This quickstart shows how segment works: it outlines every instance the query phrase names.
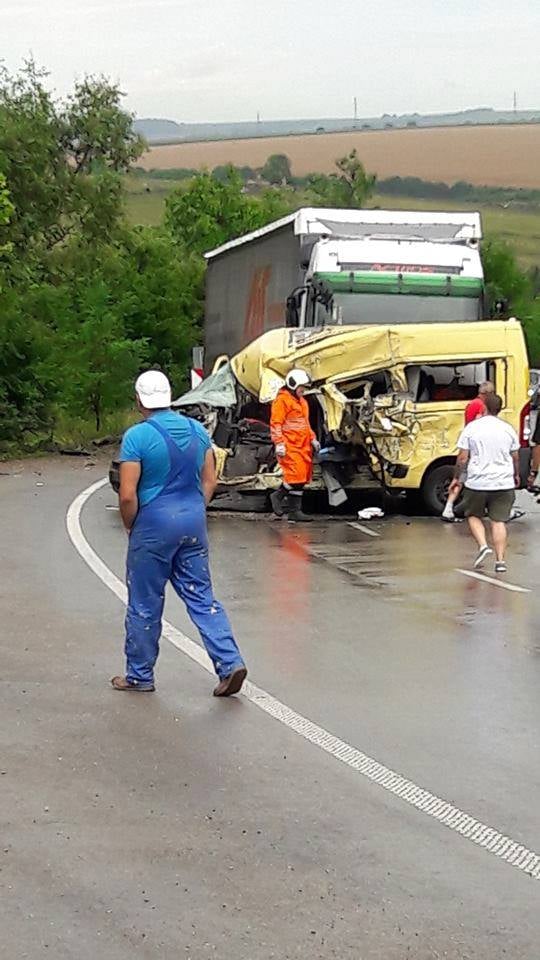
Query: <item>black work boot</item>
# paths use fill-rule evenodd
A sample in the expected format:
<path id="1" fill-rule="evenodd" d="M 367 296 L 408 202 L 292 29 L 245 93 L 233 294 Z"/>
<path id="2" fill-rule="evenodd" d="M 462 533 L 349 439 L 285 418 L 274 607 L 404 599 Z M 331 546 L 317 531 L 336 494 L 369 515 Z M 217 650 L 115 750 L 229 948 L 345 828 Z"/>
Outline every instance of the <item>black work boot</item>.
<path id="1" fill-rule="evenodd" d="M 312 522 L 312 517 L 303 513 L 301 508 L 302 500 L 301 496 L 291 494 L 289 498 L 289 506 L 287 519 L 290 523 L 303 522 Z"/>
<path id="2" fill-rule="evenodd" d="M 289 499 L 288 492 L 285 487 L 282 486 L 271 494 L 270 498 L 272 509 L 275 515 L 282 518 L 288 510 L 288 501 Z"/>

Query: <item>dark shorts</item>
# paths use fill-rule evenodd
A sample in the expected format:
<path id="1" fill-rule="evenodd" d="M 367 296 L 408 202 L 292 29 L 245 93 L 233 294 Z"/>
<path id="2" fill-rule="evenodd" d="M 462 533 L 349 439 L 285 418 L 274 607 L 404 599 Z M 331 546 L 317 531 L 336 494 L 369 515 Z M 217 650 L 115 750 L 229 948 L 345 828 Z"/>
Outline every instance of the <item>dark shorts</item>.
<path id="1" fill-rule="evenodd" d="M 490 520 L 497 522 L 508 522 L 515 499 L 515 489 L 485 491 L 473 490 L 465 487 L 463 503 L 466 517 L 476 517 L 482 519 L 487 515 Z"/>
<path id="2" fill-rule="evenodd" d="M 537 413 L 535 428 L 532 435 L 531 440 L 532 445 L 540 445 L 540 409 Z"/>

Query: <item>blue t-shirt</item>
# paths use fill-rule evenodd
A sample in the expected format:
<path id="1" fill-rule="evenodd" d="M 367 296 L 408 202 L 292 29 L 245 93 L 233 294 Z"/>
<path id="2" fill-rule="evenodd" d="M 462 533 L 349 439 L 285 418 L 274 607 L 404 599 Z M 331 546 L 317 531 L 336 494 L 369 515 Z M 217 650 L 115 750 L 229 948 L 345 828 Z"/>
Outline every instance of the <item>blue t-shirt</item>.
<path id="1" fill-rule="evenodd" d="M 140 507 L 156 498 L 164 488 L 170 469 L 170 459 L 165 439 L 146 420 L 128 429 L 123 437 L 120 454 L 120 462 L 140 462 L 142 469 L 137 491 Z M 210 437 L 204 427 L 198 422 L 170 410 L 156 412 L 151 418 L 167 431 L 173 441 L 181 451 L 187 449 L 192 437 L 190 425 L 194 427 L 198 441 L 196 466 L 199 479 L 207 450 L 211 447 Z"/>

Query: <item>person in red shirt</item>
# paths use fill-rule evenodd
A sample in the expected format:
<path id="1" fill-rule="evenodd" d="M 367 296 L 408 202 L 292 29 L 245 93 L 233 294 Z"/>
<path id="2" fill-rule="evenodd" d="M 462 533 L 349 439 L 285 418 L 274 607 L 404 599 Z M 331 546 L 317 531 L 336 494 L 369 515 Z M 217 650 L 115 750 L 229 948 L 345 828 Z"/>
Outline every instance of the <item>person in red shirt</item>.
<path id="1" fill-rule="evenodd" d="M 478 396 L 467 404 L 464 415 L 465 425 L 469 424 L 486 413 L 486 407 L 483 399 L 489 394 L 493 394 L 495 390 L 494 384 L 490 381 L 485 381 L 479 385 Z M 464 484 L 465 475 L 463 475 L 458 479 L 454 479 L 450 485 L 449 489 L 447 502 L 442 514 L 442 519 L 448 522 L 452 522 L 455 520 L 454 505 L 460 494 Z"/>
<path id="2" fill-rule="evenodd" d="M 468 403 L 465 409 L 465 425 L 467 425 L 475 420 L 480 416 L 484 415 L 486 409 L 484 401 L 484 397 L 488 394 L 494 392 L 493 384 L 489 382 L 486 382 L 480 385 L 478 396 Z"/>

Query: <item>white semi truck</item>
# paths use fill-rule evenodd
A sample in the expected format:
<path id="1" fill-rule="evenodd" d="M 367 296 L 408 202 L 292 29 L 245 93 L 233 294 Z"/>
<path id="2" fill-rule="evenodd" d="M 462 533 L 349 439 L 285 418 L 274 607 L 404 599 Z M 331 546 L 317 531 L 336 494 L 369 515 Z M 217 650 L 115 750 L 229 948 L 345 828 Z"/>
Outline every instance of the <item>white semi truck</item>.
<path id="1" fill-rule="evenodd" d="M 330 326 L 483 320 L 488 316 L 480 251 L 482 235 L 480 215 L 476 213 L 305 208 L 207 253 L 204 368 L 209 373 L 219 355 L 233 355 L 264 332 L 279 327 L 308 328 Z"/>

